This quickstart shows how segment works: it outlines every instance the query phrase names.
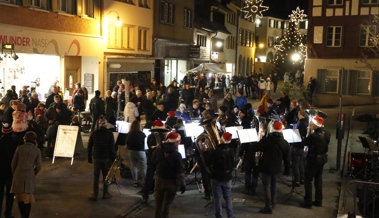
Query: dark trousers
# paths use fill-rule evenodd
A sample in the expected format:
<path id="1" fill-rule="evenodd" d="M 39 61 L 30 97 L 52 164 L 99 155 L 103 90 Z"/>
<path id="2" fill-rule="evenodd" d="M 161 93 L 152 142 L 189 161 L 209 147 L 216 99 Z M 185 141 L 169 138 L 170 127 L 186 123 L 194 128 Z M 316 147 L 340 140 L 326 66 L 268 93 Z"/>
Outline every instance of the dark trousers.
<path id="1" fill-rule="evenodd" d="M 251 160 L 246 160 L 244 161 L 245 179 L 245 190 L 254 193 L 256 192 L 256 190 L 258 183 L 259 173 L 259 169 L 257 165 L 256 167 L 255 160 L 253 159 Z"/>
<path id="2" fill-rule="evenodd" d="M 152 189 L 154 182 L 154 177 L 155 171 L 156 169 L 154 165 L 147 165 L 147 170 L 146 175 L 144 188 L 143 193 L 143 198 L 146 199 L 148 198 L 149 194 Z"/>
<path id="3" fill-rule="evenodd" d="M 169 217 L 170 208 L 173 201 L 175 197 L 177 188 L 176 180 L 170 180 L 166 179 L 156 178 L 155 183 L 155 202 L 156 206 L 155 213 L 155 218 L 165 218 Z"/>
<path id="4" fill-rule="evenodd" d="M 263 96 L 266 90 L 264 89 L 259 89 L 259 98 L 260 100 Z"/>
<path id="5" fill-rule="evenodd" d="M 107 176 L 110 165 L 110 160 L 108 159 L 95 159 L 94 162 L 94 172 L 93 189 L 93 193 L 97 196 L 99 192 L 99 182 L 100 172 L 102 173 L 103 179 L 102 178 L 103 184 L 103 194 L 109 193 L 108 192 L 108 185 L 106 181 L 105 183 L 106 176 Z"/>
<path id="6" fill-rule="evenodd" d="M 315 201 L 318 203 L 322 204 L 322 197 L 323 199 L 322 192 L 322 175 L 324 164 L 313 164 L 308 162 L 310 161 L 307 161 L 307 163 L 305 173 L 305 183 L 304 181 L 305 194 L 304 198 L 305 204 L 312 205 L 312 183 L 314 179 L 315 195 Z"/>
<path id="7" fill-rule="evenodd" d="M 294 182 L 300 182 L 300 180 L 304 180 L 304 160 L 303 162 L 304 149 L 302 148 L 298 148 L 294 146 L 292 146 L 291 149 L 291 153 L 292 169 L 294 178 Z"/>
<path id="8" fill-rule="evenodd" d="M 263 173 L 261 174 L 262 178 L 263 187 L 265 198 L 265 207 L 268 208 L 272 208 L 276 203 L 276 195 L 277 189 L 276 184 L 277 180 L 277 176 L 276 174 L 274 175 Z"/>
<path id="9" fill-rule="evenodd" d="M 211 181 L 209 173 L 206 170 L 206 168 L 201 158 L 199 156 L 197 159 L 197 162 L 200 168 L 200 171 L 202 179 L 202 183 L 204 188 L 205 196 L 210 196 L 211 194 Z"/>
<path id="10" fill-rule="evenodd" d="M 92 121 L 91 128 L 91 132 L 95 130 L 95 128 L 97 125 L 98 120 L 100 116 L 101 115 L 92 115 Z"/>
<path id="11" fill-rule="evenodd" d="M 251 86 L 249 86 L 245 85 L 246 95 L 246 97 L 250 97 L 251 93 Z"/>
<path id="12" fill-rule="evenodd" d="M 274 93 L 276 93 L 278 82 L 273 82 L 273 87 Z"/>
<path id="13" fill-rule="evenodd" d="M 7 218 L 7 217 L 11 217 L 11 215 L 14 199 L 14 194 L 10 192 L 11 187 L 12 183 L 12 179 L 0 179 L 0 218 L 1 216 L 2 208 L 3 204 L 4 192 L 5 189 L 5 195 L 6 199 L 4 215 Z"/>

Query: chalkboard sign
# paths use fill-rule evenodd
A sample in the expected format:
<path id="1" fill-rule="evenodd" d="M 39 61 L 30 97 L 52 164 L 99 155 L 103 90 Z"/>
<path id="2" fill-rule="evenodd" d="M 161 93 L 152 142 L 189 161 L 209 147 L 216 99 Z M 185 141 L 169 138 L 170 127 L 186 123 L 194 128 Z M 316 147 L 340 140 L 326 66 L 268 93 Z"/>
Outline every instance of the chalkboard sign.
<path id="1" fill-rule="evenodd" d="M 53 159 L 52 163 L 54 163 L 55 157 L 67 157 L 72 158 L 71 162 L 71 166 L 73 164 L 73 160 L 76 142 L 79 129 L 79 126 L 60 125 L 59 124 L 58 128 L 54 152 Z"/>
<path id="2" fill-rule="evenodd" d="M 86 87 L 86 88 L 88 92 L 88 93 L 92 93 L 94 92 L 93 88 L 94 84 L 94 75 L 92 74 L 84 74 L 84 87 Z"/>

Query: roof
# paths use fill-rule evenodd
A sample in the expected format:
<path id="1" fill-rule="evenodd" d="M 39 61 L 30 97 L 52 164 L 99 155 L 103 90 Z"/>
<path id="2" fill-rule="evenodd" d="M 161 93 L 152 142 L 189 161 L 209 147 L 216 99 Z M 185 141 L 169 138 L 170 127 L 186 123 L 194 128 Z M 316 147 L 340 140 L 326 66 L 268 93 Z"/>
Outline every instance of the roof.
<path id="1" fill-rule="evenodd" d="M 196 67 L 187 71 L 188 72 L 199 72 L 208 71 L 216 73 L 227 73 L 227 72 L 219 67 L 214 63 L 203 63 Z"/>
<path id="2" fill-rule="evenodd" d="M 208 20 L 197 17 L 194 17 L 194 27 L 208 32 L 221 32 L 227 34 L 231 34 L 225 26 L 214 22 L 212 22 Z"/>

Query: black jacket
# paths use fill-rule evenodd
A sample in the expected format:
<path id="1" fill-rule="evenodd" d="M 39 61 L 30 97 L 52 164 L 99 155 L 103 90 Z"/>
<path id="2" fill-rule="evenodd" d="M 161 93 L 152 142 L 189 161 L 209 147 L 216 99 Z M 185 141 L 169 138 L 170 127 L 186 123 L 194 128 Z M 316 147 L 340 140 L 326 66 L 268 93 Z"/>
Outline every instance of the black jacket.
<path id="1" fill-rule="evenodd" d="M 88 158 L 98 159 L 107 160 L 107 159 L 112 161 L 116 158 L 115 149 L 115 145 L 113 133 L 107 130 L 106 127 L 100 127 L 100 128 L 91 133 L 88 143 Z"/>
<path id="2" fill-rule="evenodd" d="M 309 160 L 314 157 L 320 154 L 326 154 L 328 151 L 328 145 L 330 141 L 330 136 L 331 138 L 330 132 L 326 130 L 323 128 L 317 128 L 317 129 L 304 140 L 303 139 L 303 144 L 309 148 L 308 151 L 307 160 Z"/>
<path id="3" fill-rule="evenodd" d="M 16 142 L 12 139 L 12 135 L 11 133 L 9 134 L 3 134 L 3 135 L 0 139 L 0 179 L 3 180 L 11 180 L 12 178 L 11 164 L 13 156 L 17 147 L 17 142 Z"/>
<path id="4" fill-rule="evenodd" d="M 205 162 L 206 166 L 210 169 L 211 173 L 211 178 L 216 180 L 219 181 L 228 181 L 232 179 L 232 173 L 234 166 L 234 149 L 230 148 L 231 147 L 227 144 L 221 143 L 223 144 L 219 144 L 213 152 L 205 152 Z"/>
<path id="5" fill-rule="evenodd" d="M 141 131 L 136 134 L 132 135 L 127 134 L 126 136 L 127 138 L 126 143 L 129 150 L 138 151 L 144 151 L 145 149 L 144 144 L 146 136 L 142 131 Z"/>
<path id="6" fill-rule="evenodd" d="M 181 186 L 185 186 L 185 182 L 182 165 L 182 158 L 181 154 L 177 151 L 175 146 L 171 143 L 162 143 L 161 146 L 154 150 L 152 157 L 152 161 L 156 167 L 156 174 L 158 178 L 170 180 L 178 180 Z"/>
<path id="7" fill-rule="evenodd" d="M 259 151 L 263 152 L 259 162 L 260 171 L 267 174 L 274 175 L 280 173 L 281 169 L 282 161 L 284 161 L 285 174 L 289 174 L 289 168 L 290 164 L 289 159 L 290 155 L 290 151 L 288 142 L 284 139 L 282 133 L 270 133 L 268 137 L 264 138 L 255 145 L 253 149 L 255 151 Z"/>

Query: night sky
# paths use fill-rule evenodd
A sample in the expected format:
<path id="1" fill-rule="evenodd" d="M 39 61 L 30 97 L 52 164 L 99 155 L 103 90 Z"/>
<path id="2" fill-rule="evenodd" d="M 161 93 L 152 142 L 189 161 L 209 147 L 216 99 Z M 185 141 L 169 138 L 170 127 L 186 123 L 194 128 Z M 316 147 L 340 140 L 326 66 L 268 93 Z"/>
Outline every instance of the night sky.
<path id="1" fill-rule="evenodd" d="M 308 11 L 307 4 L 308 6 L 308 0 L 263 0 L 262 6 L 268 6 L 270 10 L 263 12 L 263 16 L 271 16 L 280 18 L 284 19 L 288 19 L 288 15 L 292 14 L 292 10 L 296 10 L 296 9 L 298 5 L 302 11 L 303 9 L 306 15 Z"/>

